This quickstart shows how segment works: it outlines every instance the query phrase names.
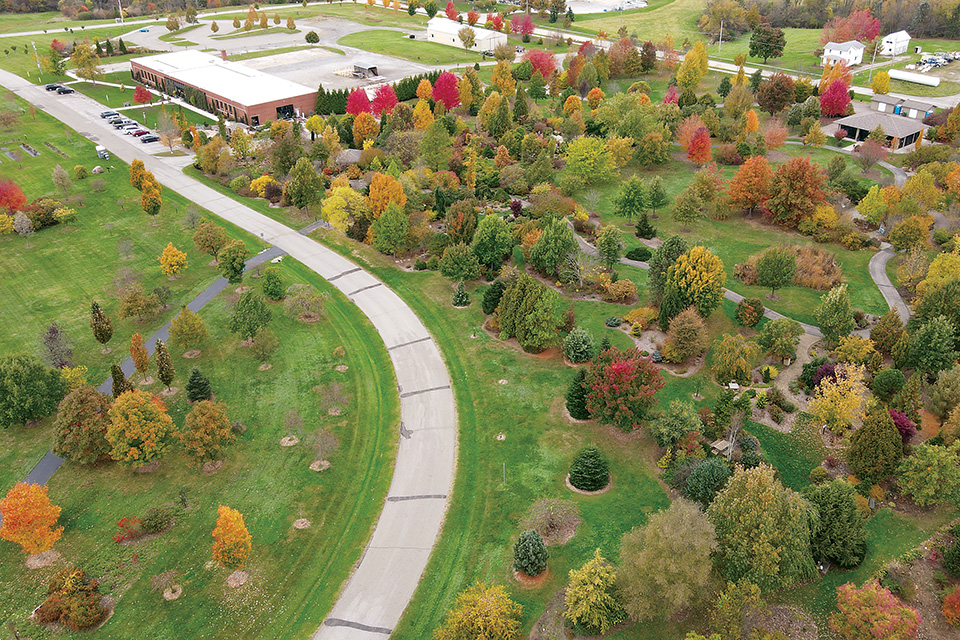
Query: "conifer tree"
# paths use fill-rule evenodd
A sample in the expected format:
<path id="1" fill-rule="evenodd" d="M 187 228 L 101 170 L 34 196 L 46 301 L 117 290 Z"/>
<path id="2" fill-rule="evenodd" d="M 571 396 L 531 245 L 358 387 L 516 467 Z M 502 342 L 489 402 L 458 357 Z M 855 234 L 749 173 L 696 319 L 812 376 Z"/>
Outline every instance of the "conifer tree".
<path id="1" fill-rule="evenodd" d="M 549 553 L 540 535 L 534 529 L 522 532 L 514 546 L 514 559 L 513 566 L 514 570 L 522 573 L 527 576 L 532 577 L 538 576 L 546 570 Z"/>
<path id="2" fill-rule="evenodd" d="M 111 366 L 112 388 L 112 394 L 115 399 L 125 392 L 134 390 L 133 385 L 127 380 L 119 364 L 114 364 Z"/>
<path id="3" fill-rule="evenodd" d="M 566 407 L 572 418 L 579 420 L 585 420 L 591 418 L 586 406 L 587 402 L 587 391 L 585 388 L 586 372 L 586 368 L 579 368 L 575 376 L 568 389 L 566 396 Z"/>
<path id="4" fill-rule="evenodd" d="M 591 446 L 585 448 L 578 452 L 574 459 L 569 472 L 570 483 L 575 487 L 583 491 L 596 491 L 604 488 L 609 483 L 609 467 L 607 462 L 596 447 Z"/>
<path id="5" fill-rule="evenodd" d="M 158 373 L 158 377 L 168 390 L 175 376 L 175 371 L 168 349 L 163 341 L 158 339 L 156 343 L 155 352 L 155 357 Z"/>
<path id="6" fill-rule="evenodd" d="M 112 321 L 95 300 L 91 305 L 91 314 L 90 325 L 96 340 L 103 345 L 103 353 L 107 351 L 106 344 L 112 339 L 113 331 Z"/>
<path id="7" fill-rule="evenodd" d="M 209 400 L 212 395 L 212 389 L 210 381 L 198 368 L 194 367 L 187 383 L 186 388 L 188 398 L 191 402 L 195 402 L 203 400 Z"/>

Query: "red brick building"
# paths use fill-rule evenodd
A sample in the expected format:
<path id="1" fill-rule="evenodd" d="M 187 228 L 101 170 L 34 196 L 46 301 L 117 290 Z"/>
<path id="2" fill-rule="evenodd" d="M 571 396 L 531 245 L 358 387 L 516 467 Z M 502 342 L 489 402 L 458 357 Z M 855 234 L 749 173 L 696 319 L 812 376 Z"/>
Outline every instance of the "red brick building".
<path id="1" fill-rule="evenodd" d="M 131 59 L 131 70 L 134 78 L 145 84 L 172 95 L 183 97 L 190 103 L 214 113 L 223 113 L 226 118 L 256 126 L 274 120 L 310 114 L 315 110 L 317 90 L 198 51 L 188 50 Z"/>

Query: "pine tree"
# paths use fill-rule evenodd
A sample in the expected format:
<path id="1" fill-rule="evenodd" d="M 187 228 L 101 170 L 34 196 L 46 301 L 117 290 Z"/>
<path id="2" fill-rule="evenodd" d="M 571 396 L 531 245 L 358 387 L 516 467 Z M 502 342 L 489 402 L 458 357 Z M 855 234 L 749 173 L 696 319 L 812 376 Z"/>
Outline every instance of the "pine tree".
<path id="1" fill-rule="evenodd" d="M 155 357 L 158 373 L 158 377 L 168 390 L 175 376 L 175 371 L 168 349 L 163 341 L 158 339 L 156 343 L 155 352 Z"/>
<path id="2" fill-rule="evenodd" d="M 602 353 L 607 350 L 611 348 L 611 342 L 608 336 L 605 335 L 602 339 L 599 346 L 598 350 L 598 354 Z"/>
<path id="3" fill-rule="evenodd" d="M 470 298 L 464 286 L 462 280 L 458 285 L 454 293 L 452 301 L 453 306 L 458 307 L 465 307 L 470 305 Z"/>
<path id="4" fill-rule="evenodd" d="M 127 380 L 119 364 L 113 364 L 111 367 L 112 389 L 113 397 L 116 399 L 125 392 L 134 390 L 133 385 Z"/>
<path id="5" fill-rule="evenodd" d="M 575 457 L 569 471 L 569 480 L 571 485 L 583 491 L 596 491 L 605 488 L 609 481 L 609 467 L 607 462 L 596 447 L 590 446 L 579 451 Z"/>
<path id="6" fill-rule="evenodd" d="M 527 100 L 522 83 L 517 83 L 516 94 L 513 111 L 513 117 L 515 122 L 522 122 L 527 117 L 529 110 Z"/>
<path id="7" fill-rule="evenodd" d="M 202 374 L 198 368 L 194 367 L 186 386 L 187 396 L 191 402 L 195 402 L 203 400 L 209 400 L 212 395 L 212 389 L 210 381 L 207 377 Z"/>
<path id="8" fill-rule="evenodd" d="M 867 488 L 885 479 L 894 473 L 902 456 L 902 439 L 887 409 L 877 405 L 866 417 L 862 427 L 851 436 L 851 444 L 846 456 L 850 469 L 863 484 Z"/>
<path id="9" fill-rule="evenodd" d="M 540 575 L 546 570 L 549 553 L 540 535 L 534 529 L 522 532 L 514 546 L 514 559 L 513 566 L 514 570 L 520 572 L 529 577 L 534 577 Z"/>
<path id="10" fill-rule="evenodd" d="M 118 38 L 118 43 L 119 51 L 121 55 L 126 55 L 127 53 L 127 49 L 125 44 L 122 38 Z"/>
<path id="11" fill-rule="evenodd" d="M 104 346 L 103 351 L 106 352 L 106 344 L 112 339 L 113 331 L 112 321 L 95 300 L 91 305 L 91 314 L 90 325 L 96 340 Z"/>
<path id="12" fill-rule="evenodd" d="M 655 227 L 650 223 L 648 215 L 644 211 L 641 215 L 636 225 L 635 236 L 644 239 L 650 239 L 656 237 L 657 231 Z"/>
<path id="13" fill-rule="evenodd" d="M 566 396 L 566 407 L 571 417 L 578 420 L 585 420 L 591 418 L 586 406 L 587 400 L 587 391 L 585 387 L 586 374 L 587 374 L 586 368 L 579 368 L 575 376 L 568 389 Z"/>

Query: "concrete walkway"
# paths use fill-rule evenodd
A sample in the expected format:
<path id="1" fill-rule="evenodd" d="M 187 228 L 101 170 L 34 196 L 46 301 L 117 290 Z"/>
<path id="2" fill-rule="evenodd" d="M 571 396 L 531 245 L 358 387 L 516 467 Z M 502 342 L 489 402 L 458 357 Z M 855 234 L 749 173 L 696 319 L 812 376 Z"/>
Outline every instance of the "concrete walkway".
<path id="1" fill-rule="evenodd" d="M 331 613 L 314 636 L 321 640 L 364 640 L 391 634 L 413 594 L 442 526 L 455 471 L 457 441 L 455 401 L 450 378 L 436 343 L 414 313 L 395 293 L 361 267 L 315 241 L 207 187 L 161 159 L 145 155 L 137 144 L 117 135 L 98 115 L 103 106 L 82 95 L 54 96 L 7 71 L 0 71 L 0 84 L 91 139 L 95 139 L 127 163 L 139 158 L 163 185 L 289 254 L 341 290 L 370 320 L 383 339 L 396 373 L 401 409 L 401 423 L 398 427 L 399 444 L 392 483 L 373 535 L 354 572 L 343 589 Z"/>

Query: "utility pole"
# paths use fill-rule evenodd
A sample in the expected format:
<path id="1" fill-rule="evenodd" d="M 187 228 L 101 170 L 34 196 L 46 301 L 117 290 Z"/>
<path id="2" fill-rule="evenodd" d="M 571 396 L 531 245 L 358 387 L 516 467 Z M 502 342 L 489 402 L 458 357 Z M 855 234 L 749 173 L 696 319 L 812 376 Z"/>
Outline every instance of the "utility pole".
<path id="1" fill-rule="evenodd" d="M 38 71 L 42 75 L 42 71 L 41 66 L 39 61 L 39 57 L 36 46 L 34 41 L 30 41 L 33 48 L 35 56 L 35 61 L 37 65 Z"/>
<path id="2" fill-rule="evenodd" d="M 123 23 L 124 19 L 123 11 L 122 7 L 121 0 L 117 0 L 119 15 L 119 20 L 121 24 Z"/>
<path id="3" fill-rule="evenodd" d="M 723 25 L 723 21 L 721 18 L 720 27 L 719 37 L 718 52 L 718 59 L 721 55 L 722 51 L 722 41 Z"/>
<path id="4" fill-rule="evenodd" d="M 875 47 L 872 60 L 871 65 L 868 76 L 868 82 L 872 82 L 872 73 L 874 68 L 873 65 L 874 65 L 878 49 L 880 45 L 880 41 L 875 44 Z"/>

